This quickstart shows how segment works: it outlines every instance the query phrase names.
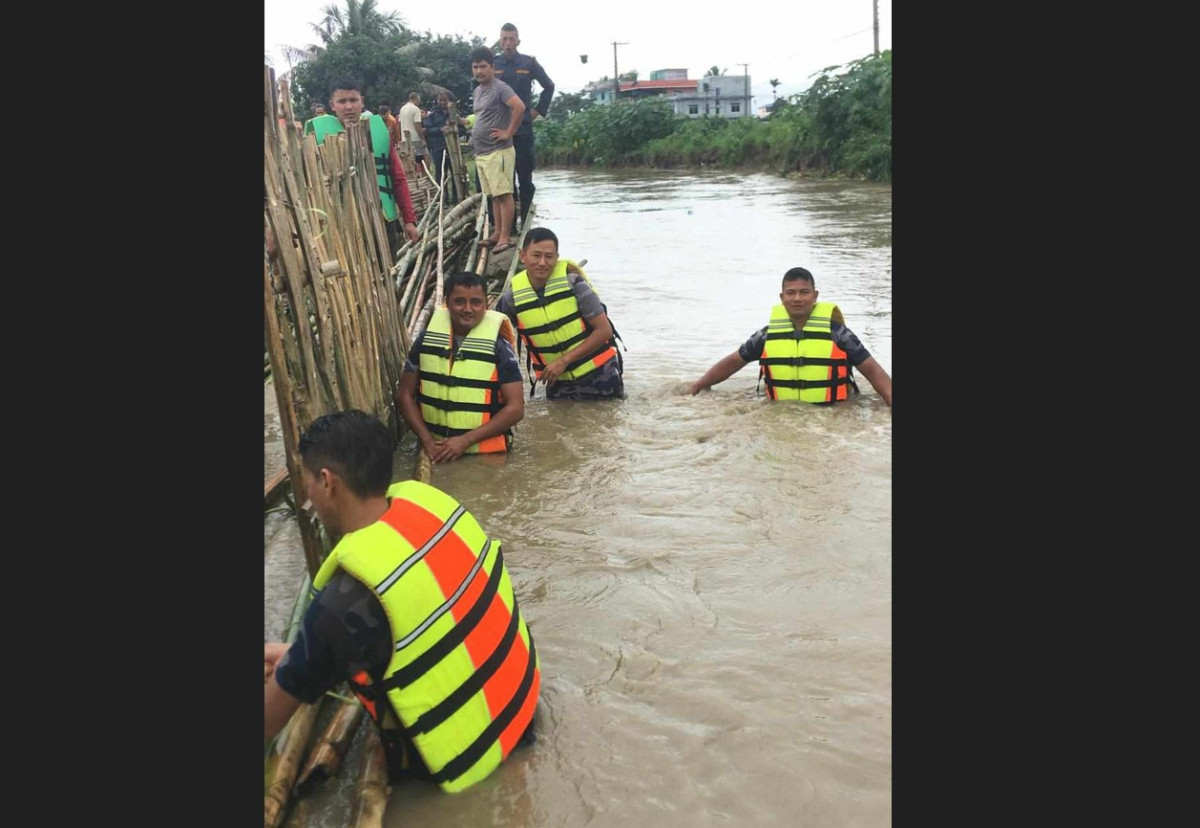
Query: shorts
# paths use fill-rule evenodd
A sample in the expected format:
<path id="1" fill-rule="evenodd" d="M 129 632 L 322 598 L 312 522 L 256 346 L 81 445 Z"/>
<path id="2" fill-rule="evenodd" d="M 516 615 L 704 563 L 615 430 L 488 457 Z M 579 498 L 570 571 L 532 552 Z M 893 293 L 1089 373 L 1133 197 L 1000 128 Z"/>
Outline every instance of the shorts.
<path id="1" fill-rule="evenodd" d="M 515 150 L 511 146 L 475 158 L 477 171 L 479 176 L 482 192 L 489 197 L 500 196 L 513 193 L 513 173 L 515 165 Z"/>

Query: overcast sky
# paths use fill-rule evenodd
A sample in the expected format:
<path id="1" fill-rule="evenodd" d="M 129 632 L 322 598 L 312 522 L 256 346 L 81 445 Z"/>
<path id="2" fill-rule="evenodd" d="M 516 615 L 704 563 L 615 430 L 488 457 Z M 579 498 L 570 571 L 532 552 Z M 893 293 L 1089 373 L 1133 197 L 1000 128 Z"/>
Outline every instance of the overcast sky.
<path id="1" fill-rule="evenodd" d="M 698 79 L 714 64 L 731 75 L 750 73 L 754 109 L 772 102 L 771 78 L 779 79 L 778 95 L 783 96 L 807 89 L 814 72 L 868 55 L 874 49 L 873 0 L 747 0 L 724 3 L 611 0 L 591 4 L 566 0 L 522 0 L 508 7 L 493 0 L 428 0 L 418 3 L 378 0 L 379 10 L 398 12 L 409 30 L 436 35 L 482 36 L 488 46 L 498 40 L 500 27 L 507 21 L 517 26 L 521 39 L 519 52 L 536 56 L 560 92 L 579 92 L 586 83 L 613 74 L 613 40 L 623 45 L 616 46 L 618 73 L 638 69 L 640 79 L 647 80 L 654 69 L 687 68 L 689 79 Z M 335 0 L 265 0 L 265 49 L 278 75 L 289 68 L 279 45 L 303 46 L 320 41 L 310 25 L 323 17 L 320 9 Z M 878 0 L 880 50 L 891 48 L 891 0 Z"/>

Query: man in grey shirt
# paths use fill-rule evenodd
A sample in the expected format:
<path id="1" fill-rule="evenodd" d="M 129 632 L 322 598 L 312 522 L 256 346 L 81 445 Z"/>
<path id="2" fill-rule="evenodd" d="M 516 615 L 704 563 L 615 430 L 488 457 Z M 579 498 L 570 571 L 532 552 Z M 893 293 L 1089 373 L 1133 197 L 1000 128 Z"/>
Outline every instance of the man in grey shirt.
<path id="1" fill-rule="evenodd" d="M 511 87 L 494 77 L 494 57 L 489 48 L 479 47 L 471 51 L 472 74 L 479 85 L 473 90 L 472 109 L 476 117 L 471 140 L 482 192 L 491 199 L 493 230 L 489 237 L 480 242 L 481 246 L 492 247 L 495 254 L 512 249 L 511 232 L 514 217 L 513 180 L 515 165 L 515 152 L 512 139 L 524 117 L 525 105 Z"/>

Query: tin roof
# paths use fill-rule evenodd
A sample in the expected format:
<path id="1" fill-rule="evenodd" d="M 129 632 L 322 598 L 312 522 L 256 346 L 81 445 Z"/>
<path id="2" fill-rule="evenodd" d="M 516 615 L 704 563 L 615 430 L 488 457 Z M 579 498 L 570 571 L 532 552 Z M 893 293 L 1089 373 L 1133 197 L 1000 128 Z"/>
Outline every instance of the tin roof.
<path id="1" fill-rule="evenodd" d="M 666 90 L 671 89 L 683 91 L 692 91 L 697 90 L 698 80 L 639 80 L 637 81 L 622 81 L 619 88 L 623 92 L 638 89 L 661 89 Z"/>

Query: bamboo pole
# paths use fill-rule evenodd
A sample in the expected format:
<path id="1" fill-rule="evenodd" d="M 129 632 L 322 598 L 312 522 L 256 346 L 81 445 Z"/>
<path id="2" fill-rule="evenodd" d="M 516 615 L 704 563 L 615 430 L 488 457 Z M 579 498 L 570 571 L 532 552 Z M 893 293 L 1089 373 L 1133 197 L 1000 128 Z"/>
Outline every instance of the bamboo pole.
<path id="1" fill-rule="evenodd" d="M 431 294 L 411 327 L 413 330 L 418 332 L 424 329 L 434 309 L 434 295 Z"/>
<path id="2" fill-rule="evenodd" d="M 455 195 L 460 202 L 464 200 L 470 192 L 469 183 L 458 134 L 458 113 L 456 104 L 450 102 L 449 109 L 450 117 L 444 130 L 448 149 L 447 156 L 450 160 L 455 184 Z"/>
<path id="3" fill-rule="evenodd" d="M 480 198 L 478 206 L 478 212 L 475 224 L 475 231 L 476 243 L 472 246 L 463 270 L 474 272 L 475 262 L 481 248 L 478 245 L 478 240 L 483 238 L 486 231 L 486 202 L 480 193 Z"/>
<path id="4" fill-rule="evenodd" d="M 266 787 L 264 806 L 265 813 L 264 828 L 275 828 L 281 824 L 291 790 L 321 706 L 321 698 L 315 704 L 301 706 L 288 722 L 279 742 L 270 783 Z M 271 762 L 267 761 L 269 774 Z"/>
<path id="5" fill-rule="evenodd" d="M 294 793 L 298 796 L 303 796 L 337 773 L 340 768 L 352 738 L 363 717 L 364 709 L 358 699 L 341 704 L 314 745 L 294 787 Z"/>
<path id="6" fill-rule="evenodd" d="M 382 827 L 390 793 L 386 756 L 383 745 L 373 725 L 367 735 L 359 779 L 356 787 L 355 804 L 352 816 L 352 828 L 378 828 Z"/>

